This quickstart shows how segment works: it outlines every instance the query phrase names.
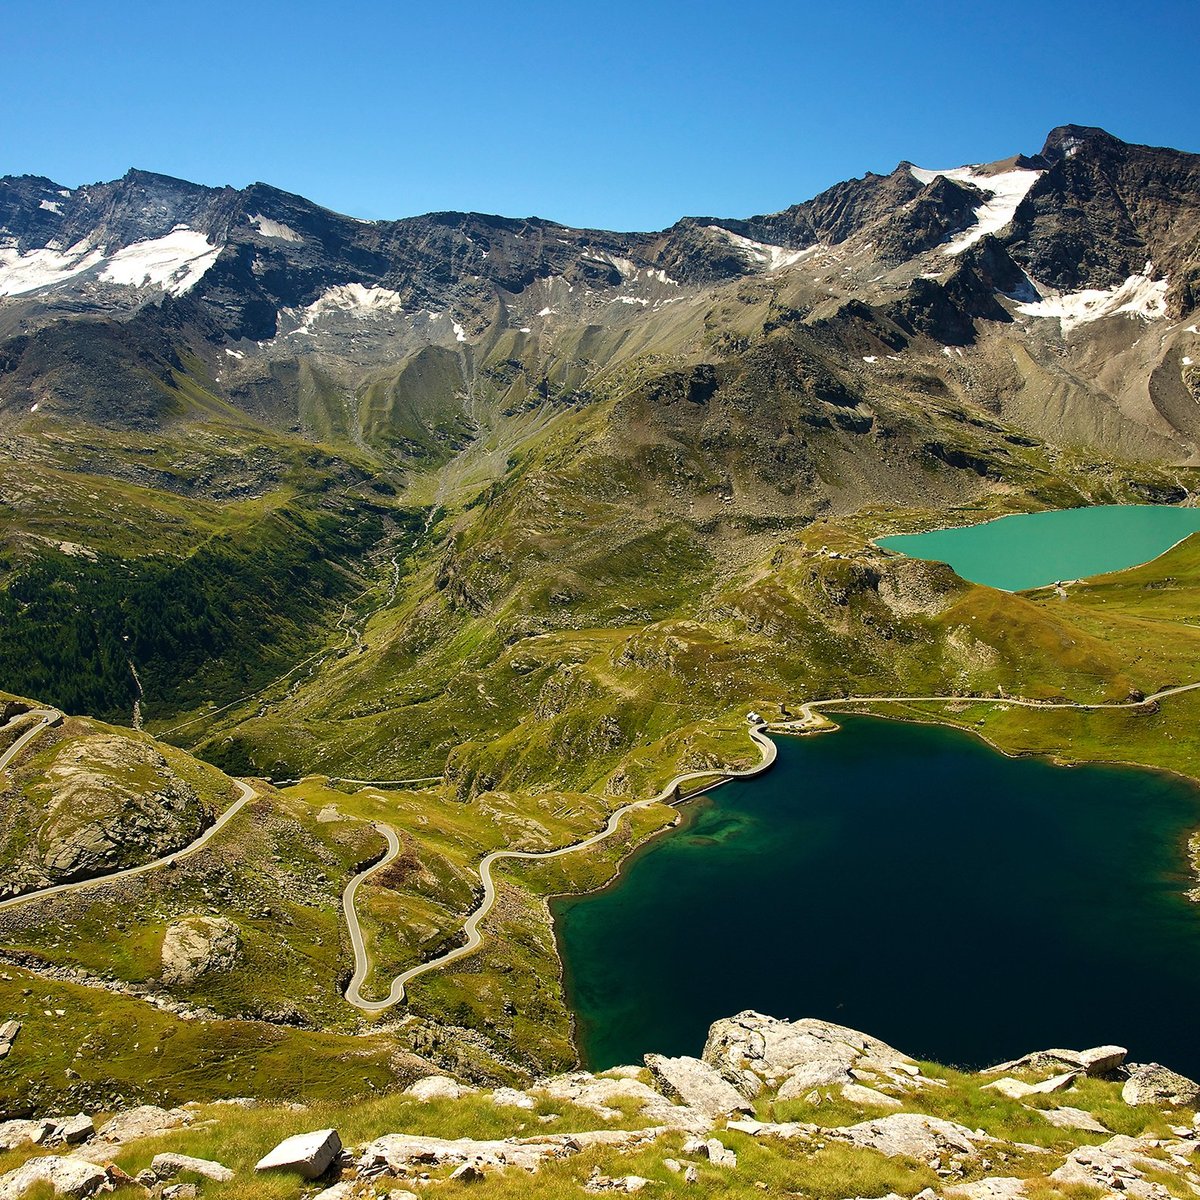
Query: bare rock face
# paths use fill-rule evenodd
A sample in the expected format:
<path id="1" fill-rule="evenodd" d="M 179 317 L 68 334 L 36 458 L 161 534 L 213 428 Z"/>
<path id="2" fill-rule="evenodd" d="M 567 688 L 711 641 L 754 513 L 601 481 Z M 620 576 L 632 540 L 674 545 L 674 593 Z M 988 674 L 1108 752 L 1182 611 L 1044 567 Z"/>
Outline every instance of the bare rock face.
<path id="1" fill-rule="evenodd" d="M 212 972 L 229 970 L 238 962 L 241 952 L 240 936 L 236 925 L 227 919 L 219 917 L 197 916 L 186 918 L 168 927 L 165 935 L 161 952 L 161 979 L 168 985 L 191 985 L 202 975 Z"/>
<path id="2" fill-rule="evenodd" d="M 724 1116 L 734 1113 L 753 1111 L 753 1106 L 743 1094 L 725 1079 L 710 1065 L 700 1060 L 685 1056 L 674 1058 L 649 1053 L 646 1057 L 646 1063 L 656 1081 L 669 1095 L 676 1096 L 685 1105 L 709 1117 Z"/>
<path id="3" fill-rule="evenodd" d="M 10 789 L 8 796 L 15 812 L 37 832 L 21 846 L 12 862 L 0 852 L 9 879 L 2 891 L 14 894 L 68 881 L 87 878 L 158 858 L 184 847 L 200 835 L 213 817 L 191 784 L 174 772 L 166 757 L 149 743 L 104 732 L 61 739 L 44 769 L 21 778 L 19 789 Z"/>

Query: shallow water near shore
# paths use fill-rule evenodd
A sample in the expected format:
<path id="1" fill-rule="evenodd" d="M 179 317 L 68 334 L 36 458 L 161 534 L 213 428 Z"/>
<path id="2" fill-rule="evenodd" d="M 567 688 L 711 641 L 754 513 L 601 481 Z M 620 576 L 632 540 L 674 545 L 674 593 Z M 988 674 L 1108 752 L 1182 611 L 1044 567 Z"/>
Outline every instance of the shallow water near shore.
<path id="1" fill-rule="evenodd" d="M 875 544 L 911 557 L 948 563 L 961 577 L 975 582 L 1010 591 L 1046 586 L 1060 580 L 1077 579 L 1123 569 L 1150 561 L 1184 538 L 1200 530 L 1200 508 L 1179 508 L 1162 505 L 1092 506 L 1007 516 L 972 526 L 879 538 Z"/>
<path id="2" fill-rule="evenodd" d="M 1200 907 L 1183 894 L 1192 884 L 1185 840 L 1200 820 L 1200 790 L 1183 780 L 1150 771 L 1104 767 L 1060 768 L 1038 759 L 1008 759 L 969 734 L 947 728 L 839 715 L 840 732 L 780 740 L 776 767 L 758 780 L 731 783 L 687 807 L 685 824 L 643 848 L 606 892 L 554 902 L 556 925 L 584 1061 L 592 1069 L 639 1061 L 645 1052 L 699 1055 L 710 1021 L 750 1008 L 785 1018 L 819 1017 L 866 1031 L 915 1056 L 977 1068 L 1043 1047 L 1120 1043 L 1139 1061 L 1156 1060 L 1200 1078 L 1200 1041 L 1195 1034 L 1195 996 L 1200 993 Z"/>

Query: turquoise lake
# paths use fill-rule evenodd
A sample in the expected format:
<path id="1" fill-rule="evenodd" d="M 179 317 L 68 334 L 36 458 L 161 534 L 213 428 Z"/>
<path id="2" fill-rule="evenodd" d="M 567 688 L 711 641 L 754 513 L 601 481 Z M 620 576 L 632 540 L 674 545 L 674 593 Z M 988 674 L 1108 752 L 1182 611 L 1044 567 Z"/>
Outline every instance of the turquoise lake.
<path id="1" fill-rule="evenodd" d="M 685 823 L 638 852 L 608 891 L 554 903 L 556 923 L 582 1055 L 591 1069 L 640 1062 L 644 1052 L 699 1055 L 709 1023 L 747 1008 L 786 1018 L 819 1017 L 869 1032 L 914 1055 L 975 1068 L 1048 1046 L 1126 1045 L 1136 1060 L 1156 1060 L 1200 1078 L 1200 1037 L 1195 1036 L 1196 996 L 1200 994 L 1200 906 L 1188 900 L 1187 833 L 1200 823 L 1200 790 L 1175 777 L 1136 769 L 1056 766 L 1037 759 L 1008 759 L 969 734 L 946 728 L 839 715 L 840 732 L 781 740 L 777 766 L 758 780 L 731 783 L 685 807 Z"/>
<path id="2" fill-rule="evenodd" d="M 1015 591 L 1127 568 L 1153 559 L 1190 534 L 1200 531 L 1200 508 L 1179 508 L 1157 504 L 1090 507 L 1007 516 L 973 526 L 878 538 L 876 544 L 912 557 L 948 563 L 962 578 L 997 588 Z"/>

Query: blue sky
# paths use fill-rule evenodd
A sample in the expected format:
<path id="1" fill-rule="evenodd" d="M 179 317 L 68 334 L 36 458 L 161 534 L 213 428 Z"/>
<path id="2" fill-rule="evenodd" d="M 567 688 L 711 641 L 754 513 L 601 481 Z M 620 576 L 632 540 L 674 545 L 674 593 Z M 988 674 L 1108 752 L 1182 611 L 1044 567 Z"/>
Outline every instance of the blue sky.
<path id="1" fill-rule="evenodd" d="M 1101 125 L 1125 139 L 1200 151 L 1200 113 L 1195 92 L 1200 3 L 1054 0 L 969 3 L 844 2 L 679 3 L 674 0 L 420 4 L 369 0 L 208 3 L 5 0 L 4 70 L 0 75 L 0 173 L 42 173 L 70 186 L 117 177 L 132 165 L 217 185 L 263 180 L 353 215 L 378 219 L 449 208 L 549 217 L 566 223 L 628 229 L 660 228 L 685 214 L 735 216 L 776 210 L 869 169 L 886 173 L 902 158 L 935 168 L 1036 151 L 1049 128 L 1065 122 Z"/>

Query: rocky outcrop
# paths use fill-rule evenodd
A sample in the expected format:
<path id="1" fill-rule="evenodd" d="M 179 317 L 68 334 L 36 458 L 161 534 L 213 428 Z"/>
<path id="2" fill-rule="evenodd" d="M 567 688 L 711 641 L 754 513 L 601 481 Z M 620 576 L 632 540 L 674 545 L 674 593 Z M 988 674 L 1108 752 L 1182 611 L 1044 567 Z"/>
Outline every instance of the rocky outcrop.
<path id="1" fill-rule="evenodd" d="M 36 835 L 16 843 L 11 857 L 0 848 L 0 864 L 6 868 L 0 894 L 13 894 L 109 872 L 161 857 L 192 843 L 212 821 L 212 813 L 189 782 L 179 775 L 152 742 L 106 733 L 76 734 L 70 725 L 52 748 L 50 761 L 36 771 L 31 766 L 5 795 L 11 818 L 28 824 Z"/>
<path id="2" fill-rule="evenodd" d="M 79 1198 L 93 1195 L 107 1183 L 108 1177 L 104 1169 L 77 1156 L 50 1156 L 33 1158 L 0 1178 L 0 1200 L 21 1200 L 28 1190 L 38 1185 L 49 1188 L 54 1195 Z"/>
<path id="3" fill-rule="evenodd" d="M 1058 1048 L 1035 1051 L 1014 1060 L 985 1069 L 984 1074 L 1000 1074 L 1018 1071 L 1051 1071 L 1057 1073 L 1068 1070 L 1100 1078 L 1108 1077 L 1121 1068 L 1127 1056 L 1127 1050 L 1122 1046 L 1106 1045 L 1078 1051 Z"/>
<path id="4" fill-rule="evenodd" d="M 815 1088 L 854 1082 L 859 1077 L 884 1079 L 901 1085 L 919 1073 L 910 1058 L 881 1041 L 851 1029 L 816 1019 L 787 1022 L 748 1010 L 711 1026 L 702 1059 L 739 1087 L 741 1094 L 752 1099 L 766 1086 L 777 1088 L 779 1099 L 801 1098 Z"/>
<path id="5" fill-rule="evenodd" d="M 1129 1077 L 1122 1090 L 1122 1097 L 1129 1105 L 1194 1106 L 1200 1099 L 1200 1084 L 1157 1063 L 1133 1065 L 1129 1070 Z"/>
<path id="6" fill-rule="evenodd" d="M 634 1103 L 643 1118 L 656 1124 L 683 1129 L 706 1128 L 710 1122 L 705 1115 L 688 1107 L 673 1104 L 658 1091 L 637 1079 L 610 1072 L 607 1077 L 583 1072 L 576 1072 L 540 1081 L 530 1090 L 555 1100 L 571 1103 L 590 1110 L 609 1120 L 619 1115 L 621 1104 Z"/>
<path id="7" fill-rule="evenodd" d="M 240 959 L 241 945 L 238 927 L 223 917 L 192 916 L 170 925 L 165 932 L 161 952 L 161 978 L 165 985 L 189 986 L 204 974 L 232 969 Z"/>

